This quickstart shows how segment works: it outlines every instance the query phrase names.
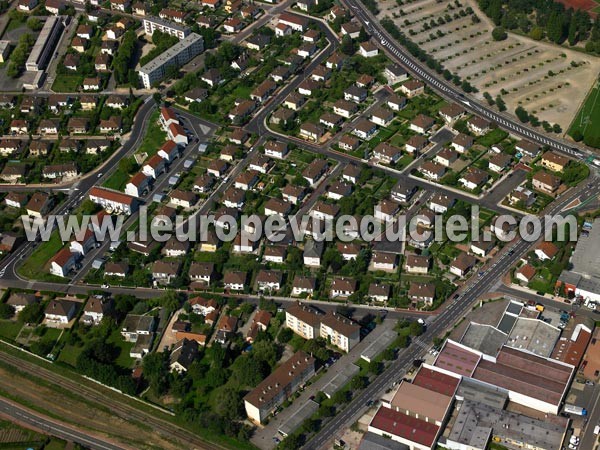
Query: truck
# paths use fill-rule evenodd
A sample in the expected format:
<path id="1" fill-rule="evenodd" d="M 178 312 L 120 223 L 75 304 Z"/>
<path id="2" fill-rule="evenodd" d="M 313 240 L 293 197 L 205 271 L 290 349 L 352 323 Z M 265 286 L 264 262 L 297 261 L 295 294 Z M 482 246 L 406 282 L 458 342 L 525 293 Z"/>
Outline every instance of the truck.
<path id="1" fill-rule="evenodd" d="M 587 416 L 587 411 L 585 408 L 573 405 L 567 404 L 566 403 L 563 409 L 563 412 L 571 414 L 574 414 L 582 416 Z"/>

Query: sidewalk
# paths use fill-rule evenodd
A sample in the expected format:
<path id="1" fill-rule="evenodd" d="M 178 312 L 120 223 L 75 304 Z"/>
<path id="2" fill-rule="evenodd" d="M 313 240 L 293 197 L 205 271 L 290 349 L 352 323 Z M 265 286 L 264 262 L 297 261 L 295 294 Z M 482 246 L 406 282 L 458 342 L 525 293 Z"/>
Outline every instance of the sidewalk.
<path id="1" fill-rule="evenodd" d="M 291 417 L 305 404 L 310 401 L 310 397 L 315 395 L 320 391 L 336 376 L 340 373 L 344 372 L 349 365 L 353 364 L 359 359 L 362 352 L 382 335 L 387 330 L 392 330 L 397 320 L 387 319 L 377 327 L 348 353 L 344 355 L 328 369 L 326 373 L 315 382 L 306 388 L 296 400 L 287 408 L 282 411 L 275 417 L 270 420 L 269 424 L 262 428 L 258 428 L 251 440 L 253 444 L 262 449 L 270 449 L 275 447 L 275 443 L 272 438 L 276 436 L 281 437 L 278 433 L 279 427 Z"/>

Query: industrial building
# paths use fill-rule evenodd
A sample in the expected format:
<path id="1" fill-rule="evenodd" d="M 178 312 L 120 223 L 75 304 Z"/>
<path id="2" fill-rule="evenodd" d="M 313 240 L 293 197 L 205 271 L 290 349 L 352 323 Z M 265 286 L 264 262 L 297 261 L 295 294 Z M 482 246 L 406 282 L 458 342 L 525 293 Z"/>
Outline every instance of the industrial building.
<path id="1" fill-rule="evenodd" d="M 157 82 L 164 78 L 167 68 L 174 66 L 179 67 L 185 64 L 204 51 L 203 37 L 193 32 L 182 40 L 142 67 L 138 72 L 141 80 L 144 87 L 148 89 Z"/>
<path id="2" fill-rule="evenodd" d="M 591 302 L 595 302 L 600 304 L 600 259 L 598 255 L 600 251 L 600 219 L 595 219 L 593 223 L 586 222 L 583 227 L 579 240 L 570 261 L 572 266 L 571 270 L 564 270 L 561 274 L 557 282 L 557 289 L 564 290 L 564 294 L 571 294 L 582 298 L 586 303 Z"/>
<path id="3" fill-rule="evenodd" d="M 47 18 L 41 31 L 26 62 L 26 67 L 27 71 L 40 71 L 45 69 L 64 30 L 63 16 L 52 16 Z"/>

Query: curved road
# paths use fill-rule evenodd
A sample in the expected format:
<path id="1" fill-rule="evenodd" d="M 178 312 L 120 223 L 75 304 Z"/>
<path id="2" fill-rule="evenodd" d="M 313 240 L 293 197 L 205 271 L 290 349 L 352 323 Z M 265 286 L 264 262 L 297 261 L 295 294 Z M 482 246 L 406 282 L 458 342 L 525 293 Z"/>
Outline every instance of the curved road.
<path id="1" fill-rule="evenodd" d="M 582 159 L 593 154 L 590 150 L 577 147 L 575 143 L 570 143 L 549 137 L 544 134 L 518 123 L 515 119 L 505 114 L 501 114 L 470 98 L 466 98 L 461 90 L 424 67 L 420 62 L 401 46 L 393 38 L 359 0 L 342 0 L 361 22 L 369 33 L 376 38 L 379 46 L 383 48 L 392 59 L 429 84 L 431 88 L 437 91 L 450 100 L 460 103 L 467 109 L 495 123 L 506 130 L 542 145 L 547 145 L 566 154 Z"/>

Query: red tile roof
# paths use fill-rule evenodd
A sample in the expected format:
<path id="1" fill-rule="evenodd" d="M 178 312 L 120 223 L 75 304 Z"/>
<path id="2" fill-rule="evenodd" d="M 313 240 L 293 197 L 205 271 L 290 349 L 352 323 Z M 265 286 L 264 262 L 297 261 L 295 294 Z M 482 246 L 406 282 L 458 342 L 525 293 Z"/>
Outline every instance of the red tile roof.
<path id="1" fill-rule="evenodd" d="M 438 426 L 393 410 L 382 406 L 377 412 L 371 422 L 370 426 L 382 431 L 389 435 L 401 437 L 424 446 L 431 447 L 436 437 L 439 430 Z"/>
<path id="2" fill-rule="evenodd" d="M 456 374 L 470 377 L 476 368 L 480 358 L 476 353 L 465 349 L 448 341 L 447 342 L 435 361 L 435 366 L 449 371 Z"/>
<path id="3" fill-rule="evenodd" d="M 460 380 L 456 378 L 432 369 L 422 367 L 417 374 L 413 381 L 413 384 L 448 396 L 453 396 Z"/>

